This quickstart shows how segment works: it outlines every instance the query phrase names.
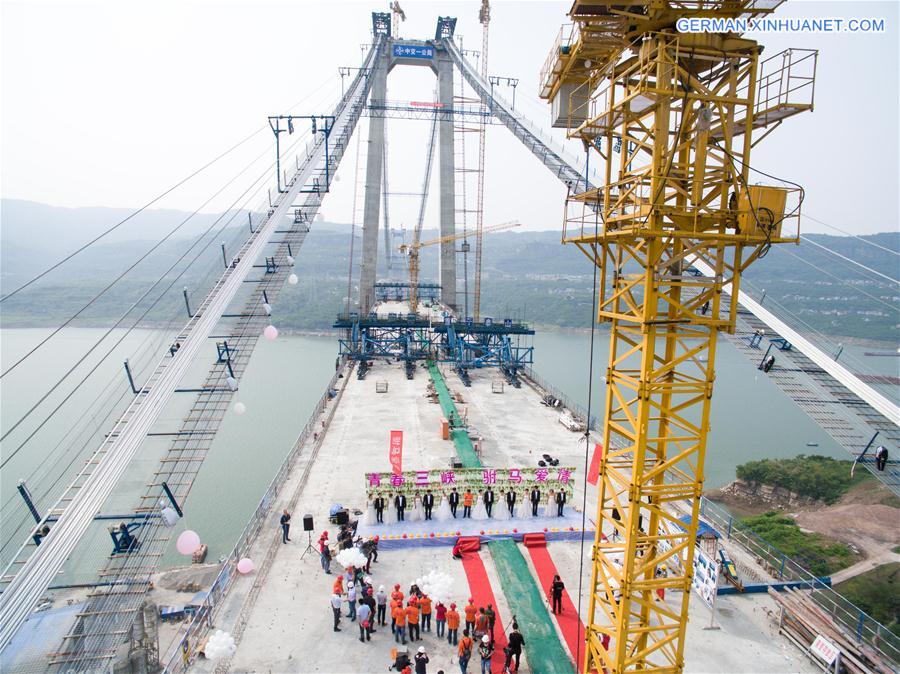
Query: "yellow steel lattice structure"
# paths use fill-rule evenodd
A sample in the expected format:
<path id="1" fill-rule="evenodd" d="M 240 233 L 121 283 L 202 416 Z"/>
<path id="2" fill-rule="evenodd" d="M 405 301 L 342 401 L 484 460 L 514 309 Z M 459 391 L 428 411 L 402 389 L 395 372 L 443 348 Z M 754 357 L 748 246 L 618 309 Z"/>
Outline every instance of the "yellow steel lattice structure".
<path id="1" fill-rule="evenodd" d="M 811 107 L 816 54 L 796 52 L 761 80 L 760 45 L 735 34 L 678 34 L 673 23 L 681 16 L 736 17 L 768 12 L 780 3 L 721 0 L 717 2 L 574 2 L 572 40 L 557 42 L 542 75 L 541 95 L 554 103 L 554 115 L 564 118 L 570 137 L 579 137 L 599 161 L 603 185 L 567 197 L 563 240 L 578 246 L 599 268 L 598 320 L 611 323 L 596 539 L 593 545 L 585 672 L 679 672 L 683 669 L 685 632 L 713 387 L 717 332 L 733 330 L 741 272 L 777 243 L 798 242 L 801 189 L 751 184 L 750 153 L 752 144 L 786 117 Z M 768 97 L 771 83 L 789 81 L 790 96 Z M 677 501 L 690 507 L 689 524 L 680 522 L 672 505 Z M 704 277 L 692 265 L 699 259 L 716 273 Z M 657 590 L 680 589 L 659 602 Z"/>

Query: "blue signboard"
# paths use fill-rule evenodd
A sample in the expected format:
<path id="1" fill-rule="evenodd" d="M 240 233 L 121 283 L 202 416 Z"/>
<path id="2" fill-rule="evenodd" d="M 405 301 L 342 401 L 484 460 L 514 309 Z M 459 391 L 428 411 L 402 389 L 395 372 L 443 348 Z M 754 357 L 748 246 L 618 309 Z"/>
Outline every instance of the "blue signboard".
<path id="1" fill-rule="evenodd" d="M 407 58 L 430 59 L 434 58 L 434 47 L 421 45 L 411 45 L 395 44 L 393 47 L 393 57 Z"/>

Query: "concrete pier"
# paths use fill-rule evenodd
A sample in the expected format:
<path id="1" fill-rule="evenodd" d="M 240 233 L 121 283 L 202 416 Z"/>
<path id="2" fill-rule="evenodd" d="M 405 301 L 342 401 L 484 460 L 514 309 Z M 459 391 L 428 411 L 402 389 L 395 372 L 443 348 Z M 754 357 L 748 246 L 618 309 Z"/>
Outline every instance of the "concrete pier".
<path id="1" fill-rule="evenodd" d="M 385 120 L 383 116 L 371 116 L 369 120 L 369 128 L 363 220 L 363 248 L 360 272 L 359 297 L 360 313 L 367 314 L 375 302 L 374 287 L 376 279 L 378 248 L 378 234 L 380 215 L 381 191 L 383 179 L 384 145 L 384 132 Z M 386 86 L 388 70 L 388 59 L 382 57 L 377 60 L 377 64 L 372 75 L 373 80 L 370 98 L 375 104 L 383 104 L 386 98 Z"/>
<path id="2" fill-rule="evenodd" d="M 455 190 L 454 121 L 450 119 L 442 119 L 439 124 L 439 142 L 440 232 L 441 236 L 452 236 L 455 232 L 456 205 Z M 456 280 L 456 241 L 450 241 L 440 244 L 440 277 L 442 302 L 453 309 L 457 307 Z M 439 56 L 437 61 L 439 102 L 444 109 L 453 109 L 453 64 L 446 52 L 438 52 Z"/>

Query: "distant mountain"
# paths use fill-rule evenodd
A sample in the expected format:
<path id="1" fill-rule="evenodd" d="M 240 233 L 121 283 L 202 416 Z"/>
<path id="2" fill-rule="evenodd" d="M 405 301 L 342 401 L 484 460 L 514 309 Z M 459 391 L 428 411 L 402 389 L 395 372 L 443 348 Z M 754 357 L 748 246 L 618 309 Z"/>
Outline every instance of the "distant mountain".
<path id="1" fill-rule="evenodd" d="M 815 329 L 841 335 L 896 340 L 900 302 L 897 286 L 826 251 L 832 251 L 892 278 L 898 277 L 897 253 L 900 249 L 900 231 L 859 238 L 813 234 L 799 246 L 774 246 L 765 259 L 752 265 L 745 275 L 745 289 L 758 296 L 765 290 L 767 302 L 775 302 Z M 484 236 L 483 314 L 499 318 L 519 316 L 542 325 L 586 327 L 591 321 L 593 267 L 574 245 L 560 245 L 559 231 L 513 231 Z M 77 311 L 94 293 L 120 275 L 188 215 L 177 211 L 148 210 L 32 287 L 1 305 L 3 326 L 53 324 Z M 105 324 L 144 293 L 178 258 L 184 256 L 150 297 L 169 284 L 173 287 L 146 320 L 166 320 L 181 308 L 181 287 L 187 287 L 198 300 L 221 271 L 220 241 L 227 241 L 227 250 L 235 250 L 246 234 L 246 213 L 242 213 L 220 234 L 218 223 L 208 235 L 201 234 L 217 221 L 217 214 L 198 216 L 138 265 L 84 316 L 83 324 Z M 0 282 L 4 291 L 16 287 L 128 214 L 126 209 L 61 209 L 25 201 L 3 200 L 0 204 Z M 287 328 L 320 329 L 329 328 L 335 314 L 345 306 L 350 266 L 350 225 L 317 221 L 297 257 L 298 285 L 286 287 L 278 302 L 279 325 Z M 393 270 L 386 269 L 384 251 L 379 248 L 379 279 L 407 279 L 406 259 L 393 250 Z M 438 245 L 421 249 L 422 281 L 437 281 Z M 350 294 L 357 292 L 362 237 L 357 229 Z M 464 292 L 463 259 L 459 256 L 459 292 Z M 474 255 L 468 257 L 471 293 Z M 437 237 L 437 230 L 423 232 L 423 239 Z"/>

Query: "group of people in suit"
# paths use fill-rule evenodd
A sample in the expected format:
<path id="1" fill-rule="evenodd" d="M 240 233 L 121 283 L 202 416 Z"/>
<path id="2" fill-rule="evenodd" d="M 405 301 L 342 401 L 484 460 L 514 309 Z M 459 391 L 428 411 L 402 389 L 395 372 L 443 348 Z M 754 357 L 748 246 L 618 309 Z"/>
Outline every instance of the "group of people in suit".
<path id="1" fill-rule="evenodd" d="M 435 518 L 435 506 L 439 506 L 436 519 L 441 521 L 459 518 L 469 518 L 480 519 L 497 517 L 504 519 L 528 516 L 528 504 L 531 517 L 539 517 L 539 505 L 545 500 L 544 492 L 536 486 L 528 490 L 519 491 L 512 489 L 501 490 L 499 497 L 489 485 L 484 491 L 473 491 L 469 487 L 461 494 L 455 487 L 448 493 L 441 491 L 437 495 L 432 491 L 416 492 L 410 496 L 402 492 L 386 495 L 377 492 L 369 501 L 370 523 L 385 523 L 386 511 L 390 523 L 421 520 L 428 521 Z M 551 490 L 546 494 L 546 505 L 542 515 L 562 517 L 567 498 L 565 489 Z M 495 513 L 495 506 L 499 501 L 506 510 Z"/>

